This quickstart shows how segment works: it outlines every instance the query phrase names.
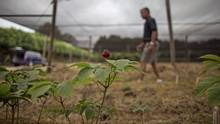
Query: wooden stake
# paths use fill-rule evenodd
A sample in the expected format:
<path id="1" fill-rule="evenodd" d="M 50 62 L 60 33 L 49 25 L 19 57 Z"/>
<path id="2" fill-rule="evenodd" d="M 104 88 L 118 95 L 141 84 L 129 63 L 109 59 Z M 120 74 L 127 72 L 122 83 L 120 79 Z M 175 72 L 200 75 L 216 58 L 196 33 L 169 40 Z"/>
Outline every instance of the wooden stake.
<path id="1" fill-rule="evenodd" d="M 175 42 L 173 36 L 172 20 L 171 15 L 170 0 L 166 0 L 166 8 L 167 12 L 168 26 L 169 31 L 170 43 L 170 57 L 172 58 L 170 58 L 172 66 L 174 67 L 176 75 L 176 83 L 180 82 L 179 81 L 179 72 L 175 63 L 176 61 L 175 53 L 176 55 L 175 48 Z"/>
<path id="2" fill-rule="evenodd" d="M 219 111 L 219 107 L 217 106 L 215 106 L 213 112 L 213 124 L 220 124 Z"/>
<path id="3" fill-rule="evenodd" d="M 46 58 L 48 58 L 46 56 L 48 48 L 48 38 L 46 36 L 44 43 L 42 54 L 43 57 Z"/>
<path id="4" fill-rule="evenodd" d="M 48 64 L 47 71 L 50 72 L 51 72 L 52 68 L 52 66 L 51 68 L 52 64 L 53 50 L 53 46 L 54 42 L 55 30 L 56 20 L 57 6 L 57 0 L 53 0 L 53 12 L 52 21 L 51 34 L 49 47 L 48 58 Z"/>

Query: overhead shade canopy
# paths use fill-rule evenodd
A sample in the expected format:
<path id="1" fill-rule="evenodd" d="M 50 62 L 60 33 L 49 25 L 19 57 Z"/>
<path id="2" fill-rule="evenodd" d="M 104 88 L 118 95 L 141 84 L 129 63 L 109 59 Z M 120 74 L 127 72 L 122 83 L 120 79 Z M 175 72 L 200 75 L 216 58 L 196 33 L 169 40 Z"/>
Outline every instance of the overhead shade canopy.
<path id="1" fill-rule="evenodd" d="M 150 8 L 152 17 L 156 18 L 158 23 L 159 33 L 161 38 L 168 37 L 167 19 L 166 15 L 165 0 L 97 0 L 59 0 L 58 6 L 57 21 L 57 25 L 63 32 L 67 32 L 77 37 L 88 37 L 89 35 L 96 36 L 115 34 L 123 36 L 134 37 L 142 37 L 142 31 L 143 27 L 142 25 L 144 21 L 140 18 L 139 11 L 143 7 L 147 6 Z M 171 0 L 171 6 L 173 22 L 174 36 L 182 38 L 183 36 L 188 35 L 203 39 L 211 37 L 220 37 L 220 0 Z M 0 14 L 51 14 L 52 10 L 51 0 L 0 0 Z M 5 17 L 5 19 L 24 25 L 33 29 L 37 29 L 38 27 L 46 22 L 50 22 L 51 21 L 50 17 L 9 17 L 11 18 Z"/>

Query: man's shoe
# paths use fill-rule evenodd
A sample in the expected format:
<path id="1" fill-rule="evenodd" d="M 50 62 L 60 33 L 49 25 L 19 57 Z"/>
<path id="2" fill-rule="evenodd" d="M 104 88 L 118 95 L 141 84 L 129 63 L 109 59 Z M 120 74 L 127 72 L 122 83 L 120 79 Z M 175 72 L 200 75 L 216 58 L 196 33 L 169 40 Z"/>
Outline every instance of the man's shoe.
<path id="1" fill-rule="evenodd" d="M 158 83 L 163 83 L 163 80 L 159 78 L 155 81 Z"/>

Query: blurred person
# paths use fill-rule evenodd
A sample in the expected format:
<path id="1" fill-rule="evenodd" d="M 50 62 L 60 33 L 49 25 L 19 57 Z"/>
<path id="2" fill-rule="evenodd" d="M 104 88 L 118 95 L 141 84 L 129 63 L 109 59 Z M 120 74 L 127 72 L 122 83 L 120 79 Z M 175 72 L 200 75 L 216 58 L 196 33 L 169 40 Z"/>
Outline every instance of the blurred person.
<path id="1" fill-rule="evenodd" d="M 142 54 L 140 60 L 140 65 L 144 72 L 146 72 L 146 67 L 148 63 L 150 63 L 153 69 L 155 76 L 156 74 L 157 80 L 155 80 L 159 83 L 162 83 L 162 81 L 158 72 L 157 66 L 156 61 L 157 63 L 157 53 L 159 46 L 158 41 L 157 43 L 158 37 L 158 33 L 156 20 L 152 17 L 151 17 L 149 8 L 145 7 L 140 10 L 141 17 L 145 20 L 144 29 L 143 39 L 141 43 L 140 44 L 136 46 L 136 48 L 138 51 L 142 51 Z M 141 74 L 142 81 L 145 75 L 146 74 Z"/>

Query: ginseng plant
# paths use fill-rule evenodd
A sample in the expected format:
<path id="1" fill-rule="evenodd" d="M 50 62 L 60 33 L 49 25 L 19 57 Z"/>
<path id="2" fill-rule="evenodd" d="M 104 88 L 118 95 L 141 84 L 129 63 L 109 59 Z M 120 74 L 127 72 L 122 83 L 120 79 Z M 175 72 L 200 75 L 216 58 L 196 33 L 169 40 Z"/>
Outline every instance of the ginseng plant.
<path id="1" fill-rule="evenodd" d="M 98 124 L 99 122 L 102 111 L 105 101 L 108 90 L 111 86 L 114 81 L 120 72 L 125 72 L 131 69 L 140 70 L 135 66 L 136 62 L 125 59 L 115 60 L 108 60 L 109 55 L 110 57 L 110 52 L 106 50 L 104 50 L 104 52 L 102 54 L 103 57 L 106 63 L 107 64 L 95 64 L 87 63 L 83 62 L 72 65 L 78 67 L 80 70 L 78 74 L 75 78 L 74 80 L 78 82 L 86 82 L 91 81 L 97 84 L 102 90 L 102 95 L 98 110 L 96 114 L 96 119 L 95 123 Z"/>
<path id="2" fill-rule="evenodd" d="M 38 84 L 43 84 L 43 79 L 41 76 L 41 72 L 39 69 L 35 69 L 25 70 L 26 69 L 18 70 L 7 70 L 6 68 L 2 67 L 0 67 L 0 103 L 3 103 L 3 107 L 4 105 L 6 108 L 6 120 L 7 118 L 7 111 L 9 106 L 11 109 L 11 123 L 14 124 L 16 118 L 16 123 L 19 123 L 19 112 L 20 104 L 24 101 L 32 102 L 32 97 L 35 96 L 37 97 L 44 94 L 46 91 L 45 87 L 41 87 L 43 86 Z M 38 87 L 37 89 L 36 85 L 38 85 Z M 29 92 L 32 90 L 34 92 Z"/>
<path id="3" fill-rule="evenodd" d="M 203 73 L 202 74 L 202 80 L 199 80 L 199 84 L 197 86 L 195 90 L 197 94 L 198 95 L 202 95 L 206 94 L 208 97 L 208 102 L 216 107 L 214 107 L 213 116 L 213 124 L 218 124 L 220 123 L 219 113 L 219 107 L 218 107 L 220 104 L 220 68 L 220 57 L 215 55 L 209 55 L 211 54 L 203 56 L 200 58 L 203 59 L 203 64 L 205 65 L 205 69 Z"/>

